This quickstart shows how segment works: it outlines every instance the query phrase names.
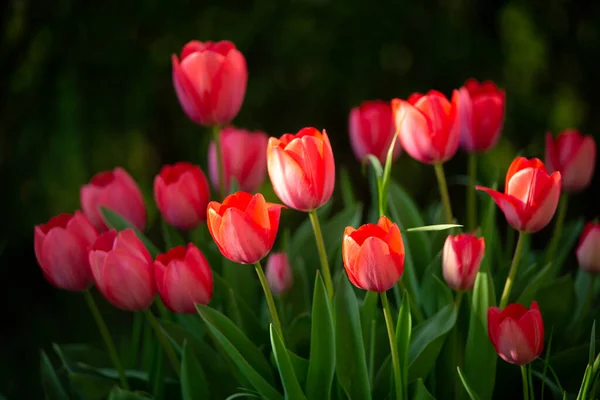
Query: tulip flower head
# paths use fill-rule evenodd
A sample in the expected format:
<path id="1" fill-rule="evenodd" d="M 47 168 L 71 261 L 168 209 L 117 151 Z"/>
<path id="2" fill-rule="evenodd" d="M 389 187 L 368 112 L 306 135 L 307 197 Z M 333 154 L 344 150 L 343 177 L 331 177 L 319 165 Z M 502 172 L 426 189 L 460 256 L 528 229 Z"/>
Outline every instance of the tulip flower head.
<path id="1" fill-rule="evenodd" d="M 356 287 L 366 290 L 377 292 L 385 292 L 394 286 L 400 278 L 404 269 L 404 247 L 400 229 L 386 217 L 382 215 L 377 224 L 366 224 L 356 229 L 352 227 L 346 227 L 343 237 L 342 248 L 343 263 L 349 279 Z"/>
<path id="2" fill-rule="evenodd" d="M 485 242 L 484 238 L 478 238 L 474 235 L 470 234 L 460 234 L 455 236 L 449 235 L 444 243 L 442 262 L 443 272 L 443 276 L 448 285 L 455 290 L 459 291 L 470 290 L 473 288 L 476 276 L 479 270 L 485 251 Z"/>
<path id="3" fill-rule="evenodd" d="M 577 247 L 576 254 L 579 266 L 581 269 L 590 273 L 600 273 L 600 222 L 588 222 L 585 226 L 580 238 L 579 243 Z"/>
<path id="4" fill-rule="evenodd" d="M 266 266 L 266 277 L 272 292 L 276 295 L 281 295 L 288 291 L 293 286 L 293 273 L 286 253 L 282 252 L 278 253 L 272 253 L 269 257 Z"/>
<path id="5" fill-rule="evenodd" d="M 488 310 L 488 333 L 490 340 L 499 356 L 504 360 L 509 363 L 520 365 L 528 364 L 537 358 L 542 352 L 544 345 L 544 326 L 541 313 L 536 302 L 533 301 L 529 310 L 521 304 L 510 304 L 503 310 L 496 307 L 490 307 Z"/>
<path id="6" fill-rule="evenodd" d="M 476 186 L 476 190 L 482 190 L 489 194 L 503 212 L 508 222 L 513 228 L 523 232 L 534 233 L 548 225 L 555 213 L 559 200 L 561 188 L 561 175 L 558 171 L 549 175 L 543 163 L 537 158 L 528 159 L 523 157 L 517 157 L 509 167 L 506 177 L 504 194 L 486 187 Z"/>
<path id="7" fill-rule="evenodd" d="M 579 131 L 572 129 L 564 130 L 555 140 L 549 131 L 546 135 L 546 145 L 545 160 L 548 167 L 549 171 L 560 171 L 562 178 L 563 190 L 567 192 L 579 192 L 588 187 L 592 179 L 596 164 L 596 144 L 594 139 L 591 135 L 584 136 Z"/>

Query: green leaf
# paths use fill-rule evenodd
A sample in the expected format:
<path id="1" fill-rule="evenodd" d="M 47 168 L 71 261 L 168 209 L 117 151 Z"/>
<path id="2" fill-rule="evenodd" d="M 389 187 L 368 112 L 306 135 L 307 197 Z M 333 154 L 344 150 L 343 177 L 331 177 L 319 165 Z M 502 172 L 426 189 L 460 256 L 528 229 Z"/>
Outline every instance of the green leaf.
<path id="1" fill-rule="evenodd" d="M 392 377 L 392 367 L 391 354 L 388 354 L 383 361 L 376 374 L 374 383 L 373 388 L 373 398 L 378 399 L 391 398 L 393 388 Z"/>
<path id="2" fill-rule="evenodd" d="M 311 343 L 309 365 L 307 377 L 306 392 L 308 398 L 313 399 L 321 399 L 326 400 L 330 398 L 331 389 L 335 368 L 335 352 L 334 329 L 330 306 L 330 304 L 324 284 L 319 272 L 318 271 L 315 281 L 312 314 L 311 337 Z"/>
<path id="3" fill-rule="evenodd" d="M 457 224 L 437 224 L 435 225 L 430 225 L 411 228 L 405 229 L 404 232 L 414 232 L 433 231 L 437 231 L 446 230 L 450 229 L 463 227 L 463 225 Z"/>
<path id="4" fill-rule="evenodd" d="M 181 372 L 181 387 L 183 400 L 207 399 L 210 398 L 209 391 L 208 382 L 200 364 L 190 349 L 186 342 L 184 342 L 182 351 Z"/>
<path id="5" fill-rule="evenodd" d="M 379 297 L 378 293 L 376 292 L 367 291 L 360 309 L 360 318 L 361 322 L 362 332 L 364 343 L 365 348 L 368 349 L 370 343 L 371 327 L 373 320 L 377 319 L 378 310 L 377 305 L 378 305 Z"/>
<path id="6" fill-rule="evenodd" d="M 115 380 L 109 379 L 102 377 L 76 372 L 72 373 L 69 373 L 69 380 L 73 391 L 82 398 L 88 400 L 105 400 L 113 388 L 117 383 Z"/>
<path id="7" fill-rule="evenodd" d="M 301 386 L 305 385 L 307 380 L 307 376 L 309 367 L 309 360 L 299 356 L 291 351 L 288 350 L 288 354 L 296 376 Z"/>
<path id="8" fill-rule="evenodd" d="M 445 337 L 448 333 L 455 325 L 457 316 L 454 304 L 449 304 L 443 308 L 431 318 L 423 322 L 413 329 L 409 351 L 409 383 L 419 378 L 425 378 L 433 367 L 444 342 Z"/>
<path id="9" fill-rule="evenodd" d="M 287 350 L 281 339 L 275 330 L 272 324 L 270 326 L 270 332 L 271 344 L 281 378 L 285 393 L 285 398 L 292 400 L 306 400 L 295 373 Z"/>
<path id="10" fill-rule="evenodd" d="M 67 400 L 68 397 L 58 377 L 54 368 L 45 352 L 42 349 L 40 357 L 40 367 L 41 381 L 44 392 L 48 400 Z"/>
<path id="11" fill-rule="evenodd" d="M 116 230 L 119 231 L 129 228 L 132 228 L 140 239 L 144 244 L 154 259 L 161 251 L 138 229 L 134 225 L 128 221 L 123 217 L 114 211 L 105 207 L 100 207 L 100 212 L 107 226 Z"/>
<path id="12" fill-rule="evenodd" d="M 410 301 L 408 293 L 405 291 L 402 298 L 402 301 L 398 316 L 395 341 L 397 347 L 400 366 L 402 377 L 403 393 L 403 399 L 408 399 L 407 393 L 408 385 L 409 353 L 410 344 L 412 329 L 412 325 L 410 309 Z"/>
<path id="13" fill-rule="evenodd" d="M 566 275 L 555 280 L 540 285 L 535 293 L 534 298 L 521 304 L 529 306 L 532 300 L 536 300 L 544 318 L 544 325 L 548 327 L 556 327 L 559 331 L 563 331 L 567 328 L 573 314 L 575 302 L 574 282 L 571 275 Z M 556 295 L 560 292 L 560 296 Z"/>
<path id="14" fill-rule="evenodd" d="M 380 192 L 382 196 L 383 204 L 383 211 L 387 210 L 388 194 L 388 189 L 390 184 L 391 170 L 392 166 L 394 149 L 398 137 L 399 136 L 395 134 L 390 145 L 387 152 L 385 166 L 383 171 L 383 175 L 381 181 L 381 185 Z"/>
<path id="15" fill-rule="evenodd" d="M 369 155 L 366 155 L 361 164 L 362 164 L 362 170 L 364 175 L 365 173 L 365 168 L 366 170 L 368 164 L 370 164 L 378 180 L 382 179 L 384 172 L 383 168 L 379 159 L 372 154 L 367 154 Z"/>
<path id="16" fill-rule="evenodd" d="M 457 366 L 457 371 L 463 385 L 469 396 L 471 400 L 480 400 L 480 399 L 477 395 L 472 389 L 465 377 L 462 373 L 460 367 Z"/>
<path id="17" fill-rule="evenodd" d="M 429 393 L 429 392 L 425 386 L 422 379 L 418 379 L 416 383 L 414 397 L 413 395 L 413 400 L 435 400 L 435 397 Z"/>
<path id="18" fill-rule="evenodd" d="M 185 246 L 186 242 L 176 228 L 168 224 L 164 218 L 161 218 L 161 231 L 164 243 L 167 250 L 177 246 Z"/>
<path id="19" fill-rule="evenodd" d="M 342 167 L 340 170 L 340 182 L 343 202 L 345 207 L 349 207 L 354 206 L 357 202 L 356 196 L 355 196 L 350 177 L 347 169 Z"/>
<path id="20" fill-rule="evenodd" d="M 146 400 L 151 399 L 151 397 L 141 392 L 133 392 L 124 390 L 116 386 L 111 392 L 107 400 Z"/>
<path id="21" fill-rule="evenodd" d="M 486 196 L 487 205 L 484 210 L 483 216 L 481 222 L 481 235 L 485 240 L 486 245 L 487 243 L 486 253 L 482 261 L 480 269 L 481 272 L 491 273 L 493 269 L 493 261 L 501 257 L 500 245 L 492 246 L 493 243 L 500 243 L 500 237 L 498 233 L 496 221 L 497 205 L 490 196 Z M 497 189 L 497 183 L 494 183 L 491 188 L 495 190 Z"/>
<path id="22" fill-rule="evenodd" d="M 594 319 L 592 326 L 590 337 L 590 344 L 589 361 L 589 365 L 593 365 L 594 360 L 596 357 L 596 342 L 595 327 L 595 323 L 596 321 Z"/>
<path id="23" fill-rule="evenodd" d="M 353 290 L 345 275 L 339 275 L 334 301 L 335 335 L 335 347 L 341 351 L 336 351 L 336 370 L 339 382 L 349 398 L 369 400 L 371 395 L 363 341 L 357 300 Z"/>

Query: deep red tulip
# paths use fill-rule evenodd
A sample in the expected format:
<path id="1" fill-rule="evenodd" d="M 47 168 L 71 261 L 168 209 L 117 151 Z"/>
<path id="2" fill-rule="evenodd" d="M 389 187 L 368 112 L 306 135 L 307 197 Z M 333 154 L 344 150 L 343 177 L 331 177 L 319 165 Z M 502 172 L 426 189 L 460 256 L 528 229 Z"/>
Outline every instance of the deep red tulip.
<path id="1" fill-rule="evenodd" d="M 282 202 L 291 208 L 301 211 L 311 211 L 327 203 L 332 195 L 335 183 L 335 164 L 332 149 L 326 132 L 321 133 L 316 128 L 309 127 L 301 130 L 296 134 L 285 134 L 279 139 L 272 137 L 268 140 L 267 157 L 268 172 L 275 192 Z"/>
<path id="2" fill-rule="evenodd" d="M 44 275 L 49 282 L 58 288 L 73 291 L 83 291 L 93 284 L 93 279 L 88 260 L 88 248 L 95 240 L 97 236 L 96 230 L 83 213 L 76 211 L 74 215 L 65 213 L 55 216 L 46 223 L 35 226 L 34 231 L 34 243 L 35 255 Z"/>
<path id="3" fill-rule="evenodd" d="M 558 171 L 549 175 L 543 163 L 537 158 L 528 159 L 523 157 L 517 157 L 509 167 L 506 177 L 504 194 L 486 187 L 476 186 L 476 190 L 482 190 L 489 194 L 505 214 L 508 222 L 512 227 L 522 232 L 535 233 L 548 225 L 556 210 L 560 196 L 561 186 L 561 175 Z"/>
<path id="4" fill-rule="evenodd" d="M 444 243 L 442 264 L 443 270 L 443 276 L 448 285 L 457 291 L 472 290 L 483 257 L 485 252 L 485 241 L 483 237 L 479 238 L 471 234 L 459 234 L 455 236 L 449 235 Z"/>
<path id="5" fill-rule="evenodd" d="M 266 275 L 269 286 L 275 295 L 280 295 L 290 290 L 293 284 L 293 273 L 286 253 L 282 252 L 278 253 L 273 253 L 269 256 L 266 267 Z"/>
<path id="6" fill-rule="evenodd" d="M 400 278 L 404 269 L 404 247 L 400 229 L 386 217 L 382 215 L 377 224 L 366 224 L 356 229 L 350 226 L 345 228 L 342 245 L 342 254 L 344 266 L 350 280 L 356 287 L 366 290 L 377 292 L 385 292 L 394 286 Z"/>
<path id="7" fill-rule="evenodd" d="M 399 99 L 393 99 L 391 104 L 396 127 L 402 147 L 411 157 L 423 163 L 434 164 L 445 162 L 454 156 L 458 148 L 460 133 L 460 121 L 458 116 L 459 96 L 458 91 L 454 91 L 451 102 L 440 92 L 432 90 L 425 94 L 415 93 L 410 96 L 407 101 Z"/>
<path id="8" fill-rule="evenodd" d="M 265 132 L 257 131 L 252 132 L 247 130 L 230 126 L 222 129 L 220 133 L 220 137 L 224 169 L 226 191 L 230 190 L 231 178 L 234 178 L 238 184 L 240 190 L 248 192 L 255 192 L 259 190 L 266 176 L 266 156 L 268 137 Z M 217 164 L 218 160 L 214 141 L 210 142 L 208 157 L 209 174 L 213 187 L 218 190 L 219 180 Z"/>
<path id="9" fill-rule="evenodd" d="M 567 192 L 578 192 L 586 188 L 590 184 L 596 165 L 596 144 L 594 138 L 589 135 L 584 136 L 577 130 L 570 129 L 564 131 L 554 140 L 550 131 L 546 135 L 546 146 L 545 159 L 549 172 L 558 171 L 562 174 L 563 190 Z"/>
<path id="10" fill-rule="evenodd" d="M 248 75 L 246 61 L 242 53 L 237 50 L 234 44 L 229 41 L 209 42 L 190 41 L 183 48 L 180 61 L 176 55 L 172 55 L 173 81 L 178 98 L 183 109 L 190 119 L 199 124 L 206 126 L 222 125 L 231 122 L 238 113 L 243 102 L 246 90 Z"/>
<path id="11" fill-rule="evenodd" d="M 82 186 L 80 193 L 80 198 L 82 210 L 99 231 L 105 231 L 107 228 L 99 210 L 100 206 L 108 208 L 114 211 L 137 227 L 138 229 L 143 230 L 146 223 L 146 208 L 144 202 L 142 193 L 138 185 L 128 173 L 123 169 L 118 167 L 111 171 L 104 171 L 96 174 L 87 185 Z"/>
<path id="12" fill-rule="evenodd" d="M 147 309 L 153 301 L 156 293 L 153 269 L 153 261 L 148 251 L 136 234 L 133 229 L 129 228 L 117 233 L 114 229 L 105 232 L 99 236 L 89 251 L 89 259 L 96 286 L 106 299 L 116 307 L 124 310 L 135 311 Z"/>
<path id="13" fill-rule="evenodd" d="M 222 254 L 230 260 L 242 264 L 253 264 L 259 261 L 267 255 L 273 246 L 277 234 L 282 206 L 277 204 L 267 203 L 261 194 L 252 195 L 245 192 L 238 192 L 226 197 L 222 203 L 210 202 L 207 209 L 208 217 L 207 222 L 210 233 Z"/>
<path id="14" fill-rule="evenodd" d="M 498 141 L 503 125 L 505 113 L 505 92 L 497 87 L 492 81 L 485 81 L 480 83 L 474 79 L 468 79 L 460 90 L 460 107 L 461 129 L 460 145 L 465 150 L 469 152 L 484 152 L 489 150 L 495 146 Z"/>
<path id="15" fill-rule="evenodd" d="M 350 142 L 355 155 L 358 161 L 362 162 L 367 155 L 371 154 L 378 158 L 382 165 L 386 162 L 387 154 L 396 130 L 393 117 L 391 103 L 379 100 L 363 102 L 360 106 L 351 109 L 349 117 L 349 128 Z M 397 159 L 401 152 L 401 147 L 399 141 L 396 141 L 393 154 L 393 160 Z"/>
<path id="16" fill-rule="evenodd" d="M 172 165 L 165 165 L 154 179 L 154 197 L 157 205 L 164 219 L 170 224 L 180 229 L 191 229 L 206 220 L 206 208 L 210 198 L 210 189 L 206 178 L 200 167 L 187 162 L 179 162 Z"/>
<path id="17" fill-rule="evenodd" d="M 173 312 L 195 314 L 196 310 L 195 304 L 208 304 L 212 298 L 213 288 L 213 275 L 207 260 L 200 250 L 191 243 L 187 247 L 181 246 L 170 249 L 167 253 L 158 255 L 154 264 L 154 270 L 157 289 L 166 306 Z"/>
<path id="18" fill-rule="evenodd" d="M 510 304 L 503 310 L 496 307 L 490 307 L 488 310 L 488 335 L 499 356 L 505 361 L 513 364 L 522 365 L 530 363 L 540 355 L 544 346 L 544 326 L 541 313 L 535 300 L 531 305 L 531 309 L 529 310 L 521 304 Z"/>
<path id="19" fill-rule="evenodd" d="M 600 223 L 596 222 L 588 222 L 585 226 L 580 238 L 580 240 L 576 252 L 578 263 L 580 268 L 591 273 L 600 273 Z"/>

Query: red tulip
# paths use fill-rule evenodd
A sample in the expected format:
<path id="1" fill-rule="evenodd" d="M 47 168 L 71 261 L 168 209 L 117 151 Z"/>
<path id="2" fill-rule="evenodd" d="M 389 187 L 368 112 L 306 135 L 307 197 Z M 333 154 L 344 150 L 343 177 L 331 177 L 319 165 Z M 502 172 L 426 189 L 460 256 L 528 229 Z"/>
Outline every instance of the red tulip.
<path id="1" fill-rule="evenodd" d="M 458 148 L 460 133 L 460 121 L 458 115 L 459 96 L 458 91 L 454 91 L 451 102 L 440 92 L 432 90 L 425 94 L 415 93 L 410 96 L 407 101 L 399 99 L 393 99 L 391 104 L 397 132 L 402 146 L 411 157 L 423 163 L 432 164 L 442 163 L 453 157 Z"/>
<path id="2" fill-rule="evenodd" d="M 200 167 L 187 162 L 179 162 L 172 165 L 165 165 L 154 179 L 154 197 L 157 205 L 164 219 L 170 224 L 180 229 L 191 229 L 206 220 L 206 208 L 210 198 L 210 189 L 206 178 Z"/>
<path id="3" fill-rule="evenodd" d="M 153 269 L 153 261 L 148 251 L 136 234 L 133 229 L 129 228 L 117 233 L 114 229 L 105 232 L 99 236 L 89 251 L 89 260 L 96 285 L 105 298 L 116 307 L 124 310 L 135 311 L 147 309 L 153 301 L 155 294 L 155 285 Z"/>
<path id="4" fill-rule="evenodd" d="M 342 245 L 342 255 L 345 269 L 351 282 L 357 287 L 366 290 L 377 292 L 385 292 L 394 286 L 400 278 L 404 269 L 404 247 L 400 229 L 386 217 L 382 215 L 377 224 L 366 224 L 356 229 L 350 226 L 345 228 Z"/>
<path id="5" fill-rule="evenodd" d="M 280 295 L 288 291 L 293 286 L 293 273 L 288 260 L 287 254 L 283 252 L 279 253 L 273 253 L 269 256 L 266 267 L 266 275 L 269 286 L 275 295 Z"/>
<path id="6" fill-rule="evenodd" d="M 577 259 L 580 268 L 591 273 L 600 273 L 600 223 L 596 222 L 588 222 L 585 227 L 581 235 L 579 243 L 576 252 Z"/>
<path id="7" fill-rule="evenodd" d="M 586 188 L 590 183 L 595 169 L 596 155 L 596 144 L 594 139 L 591 135 L 583 136 L 576 130 L 564 130 L 554 141 L 551 132 L 546 133 L 546 151 L 545 160 L 548 167 L 549 171 L 560 171 L 563 182 L 563 189 L 568 192 L 578 192 Z"/>
<path id="8" fill-rule="evenodd" d="M 213 288 L 213 275 L 207 260 L 200 250 L 191 243 L 187 247 L 181 246 L 170 249 L 167 253 L 158 255 L 154 264 L 154 272 L 158 291 L 167 308 L 174 312 L 196 314 L 196 304 L 208 304 L 212 298 Z"/>
<path id="9" fill-rule="evenodd" d="M 143 230 L 146 223 L 146 210 L 142 193 L 138 185 L 128 173 L 123 169 L 119 167 L 111 171 L 106 171 L 98 173 L 91 179 L 90 183 L 85 185 L 81 188 L 80 195 L 81 206 L 83 211 L 90 220 L 99 230 L 103 231 L 107 229 L 99 210 L 100 206 L 108 208 L 114 211 L 137 227 L 138 229 Z"/>
<path id="10" fill-rule="evenodd" d="M 237 50 L 234 44 L 228 41 L 210 42 L 189 41 L 183 48 L 181 55 L 181 63 L 176 55 L 172 55 L 173 81 L 178 98 L 184 111 L 190 119 L 201 125 L 208 126 L 222 125 L 231 122 L 239 112 L 245 96 L 248 75 L 246 61 L 242 53 Z"/>
<path id="11" fill-rule="evenodd" d="M 537 358 L 542 352 L 544 344 L 544 326 L 541 313 L 536 302 L 533 300 L 530 310 L 520 304 L 510 304 L 503 310 L 496 307 L 490 307 L 488 310 L 488 333 L 490 340 L 500 357 L 507 362 L 514 364 L 521 365 L 528 364 Z"/>
<path id="12" fill-rule="evenodd" d="M 512 163 L 507 172 L 505 184 L 505 192 L 503 193 L 484 187 L 476 186 L 476 190 L 483 190 L 489 194 L 504 213 L 509 224 L 517 230 L 530 233 L 534 233 L 545 227 L 553 217 L 559 200 L 561 188 L 561 175 L 558 171 L 549 175 L 543 163 L 537 158 L 528 159 L 523 157 L 517 157 Z"/>
<path id="13" fill-rule="evenodd" d="M 310 211 L 319 207 L 328 202 L 332 195 L 335 183 L 335 164 L 332 149 L 326 132 L 321 133 L 316 128 L 309 127 L 301 130 L 296 134 L 285 134 L 279 139 L 272 137 L 268 140 L 267 159 L 268 172 L 275 192 L 284 204 L 299 211 Z"/>
<path id="14" fill-rule="evenodd" d="M 349 117 L 349 132 L 351 145 L 357 159 L 362 162 L 367 155 L 371 154 L 378 158 L 381 163 L 385 164 L 388 151 L 394 136 L 396 130 L 390 103 L 379 100 L 363 102 L 360 106 L 351 109 Z M 393 160 L 397 159 L 401 152 L 400 143 L 397 141 L 394 148 L 393 156 Z"/>
<path id="15" fill-rule="evenodd" d="M 230 260 L 242 264 L 253 264 L 259 261 L 267 255 L 273 246 L 278 230 L 282 205 L 267 203 L 261 194 L 252 195 L 245 192 L 238 192 L 226 197 L 222 204 L 214 201 L 210 202 L 208 206 L 208 228 L 212 237 L 222 254 Z"/>
<path id="16" fill-rule="evenodd" d="M 259 190 L 264 180 L 266 173 L 266 153 L 268 138 L 265 132 L 257 131 L 250 131 L 229 126 L 221 130 L 220 137 L 224 168 L 226 190 L 229 191 L 231 183 L 231 177 L 235 179 L 239 186 L 240 190 L 248 192 L 255 192 Z M 216 148 L 215 144 L 212 140 L 209 147 L 208 160 L 210 178 L 214 188 L 218 191 L 219 178 L 218 173 Z"/>
<path id="17" fill-rule="evenodd" d="M 449 235 L 446 240 L 444 246 L 442 263 L 444 279 L 450 287 L 458 291 L 470 290 L 473 288 L 476 276 L 480 268 L 480 265 L 485 252 L 485 241 L 483 237 L 479 238 L 471 234 L 459 234 L 455 236 Z"/>
<path id="18" fill-rule="evenodd" d="M 35 226 L 34 231 L 34 243 L 35 255 L 45 277 L 51 284 L 59 288 L 72 291 L 83 291 L 93 284 L 93 277 L 91 272 L 87 255 L 88 248 L 95 240 L 97 236 L 96 230 L 83 213 L 76 211 L 74 215 L 65 213 L 54 217 L 46 223 Z"/>
<path id="19" fill-rule="evenodd" d="M 462 148 L 469 152 L 484 152 L 489 150 L 495 146 L 500 136 L 504 120 L 505 112 L 505 92 L 497 87 L 492 81 L 485 81 L 481 83 L 474 79 L 468 79 L 460 90 L 461 99 L 460 103 L 461 133 L 460 144 Z"/>

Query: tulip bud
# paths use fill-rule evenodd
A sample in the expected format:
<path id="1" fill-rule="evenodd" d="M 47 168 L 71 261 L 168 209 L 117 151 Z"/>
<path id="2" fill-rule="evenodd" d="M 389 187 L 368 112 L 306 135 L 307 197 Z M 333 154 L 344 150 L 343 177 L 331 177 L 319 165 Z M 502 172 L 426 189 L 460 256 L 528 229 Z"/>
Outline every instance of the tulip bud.
<path id="1" fill-rule="evenodd" d="M 187 247 L 181 246 L 173 248 L 166 253 L 158 255 L 154 264 L 154 269 L 157 289 L 167 308 L 176 313 L 183 313 L 196 314 L 196 304 L 208 304 L 212 298 L 213 288 L 213 275 L 207 260 L 200 250 L 191 243 Z"/>
<path id="2" fill-rule="evenodd" d="M 473 288 L 476 276 L 480 268 L 480 266 L 485 250 L 485 240 L 470 234 L 460 234 L 455 236 L 449 235 L 445 242 L 443 250 L 443 258 L 442 262 L 444 279 L 451 288 L 458 291 L 470 290 Z"/>
<path id="3" fill-rule="evenodd" d="M 583 270 L 592 273 L 600 273 L 600 223 L 596 222 L 588 222 L 585 227 L 581 235 L 579 243 L 576 252 L 577 259 L 580 267 Z"/>
<path id="4" fill-rule="evenodd" d="M 557 171 L 561 173 L 563 185 L 563 190 L 567 192 L 579 192 L 586 188 L 590 183 L 595 169 L 596 157 L 596 144 L 594 139 L 591 135 L 583 136 L 576 130 L 569 129 L 564 131 L 554 140 L 550 131 L 546 135 L 546 149 L 545 160 L 550 172 Z"/>
<path id="5" fill-rule="evenodd" d="M 228 41 L 210 42 L 191 41 L 183 47 L 180 61 L 176 55 L 172 55 L 173 82 L 178 99 L 184 111 L 190 119 L 201 125 L 208 126 L 222 125 L 231 122 L 238 113 L 243 102 L 246 90 L 248 75 L 246 61 L 242 53 L 237 50 L 234 44 Z"/>
<path id="6" fill-rule="evenodd" d="M 288 260 L 287 254 L 283 252 L 279 253 L 272 253 L 269 257 L 266 267 L 266 277 L 272 292 L 276 295 L 280 295 L 288 291 L 293 286 L 293 273 Z"/>
<path id="7" fill-rule="evenodd" d="M 335 183 L 335 167 L 332 149 L 326 132 L 321 133 L 316 128 L 309 127 L 301 130 L 296 134 L 285 134 L 279 139 L 273 137 L 269 139 L 267 151 L 267 161 L 268 171 L 274 191 L 284 204 L 299 211 L 311 211 L 327 203 L 332 195 Z"/>
<path id="8" fill-rule="evenodd" d="M 342 245 L 342 254 L 344 266 L 350 280 L 356 287 L 366 290 L 377 292 L 385 292 L 394 286 L 400 278 L 404 269 L 404 247 L 400 229 L 386 217 L 382 215 L 377 224 L 366 224 L 356 229 L 350 226 L 345 228 Z"/>
<path id="9" fill-rule="evenodd" d="M 530 310 L 520 304 L 510 304 L 503 310 L 496 307 L 490 307 L 488 310 L 488 333 L 490 340 L 499 356 L 505 361 L 513 364 L 522 365 L 530 363 L 540 355 L 544 346 L 544 326 L 541 313 L 536 302 L 533 300 Z"/>
<path id="10" fill-rule="evenodd" d="M 454 91 L 451 102 L 440 92 L 432 90 L 425 94 L 415 93 L 409 97 L 407 101 L 399 99 L 393 99 L 391 103 L 396 127 L 402 147 L 413 158 L 423 163 L 434 164 L 445 162 L 454 156 L 458 148 L 460 133 L 460 123 L 458 111 L 459 99 L 458 91 Z"/>
<path id="11" fill-rule="evenodd" d="M 378 158 L 382 165 L 386 162 L 387 154 L 396 130 L 390 103 L 379 100 L 363 102 L 359 107 L 351 108 L 349 119 L 349 131 L 351 146 L 359 162 L 362 162 L 367 155 L 371 154 Z M 396 141 L 393 153 L 393 160 L 397 159 L 401 152 L 400 142 Z"/>
<path id="12" fill-rule="evenodd" d="M 83 213 L 76 211 L 74 215 L 65 213 L 54 217 L 46 223 L 35 226 L 34 231 L 34 243 L 35 255 L 45 277 L 55 287 L 71 291 L 82 291 L 93 285 L 93 277 L 89 265 L 87 249 L 96 239 L 97 233 L 94 227 Z"/>
<path id="13" fill-rule="evenodd" d="M 504 194 L 486 187 L 476 186 L 476 190 L 482 190 L 489 194 L 503 212 L 508 222 L 513 228 L 523 232 L 534 233 L 548 225 L 555 213 L 559 200 L 561 188 L 561 175 L 558 171 L 549 175 L 543 163 L 537 158 L 528 159 L 523 157 L 517 157 L 507 171 Z"/>
<path id="14" fill-rule="evenodd" d="M 230 126 L 222 129 L 219 135 L 220 138 L 226 190 L 228 192 L 231 186 L 231 178 L 234 178 L 238 184 L 240 190 L 248 192 L 255 192 L 259 190 L 264 180 L 266 173 L 266 153 L 268 137 L 264 132 L 256 131 L 252 132 Z M 218 191 L 219 179 L 219 175 L 217 165 L 218 160 L 214 141 L 210 141 L 208 157 L 209 174 L 213 187 Z"/>
<path id="15" fill-rule="evenodd" d="M 116 307 L 123 310 L 134 311 L 146 310 L 152 303 L 155 295 L 155 286 L 153 270 L 153 261 L 148 251 L 136 234 L 133 229 L 129 228 L 119 232 L 112 229 L 101 234 L 94 243 L 89 252 L 89 259 L 96 286 L 108 301 Z"/>
<path id="16" fill-rule="evenodd" d="M 165 165 L 154 179 L 154 195 L 156 203 L 164 219 L 170 224 L 180 229 L 192 229 L 206 220 L 206 208 L 210 198 L 210 189 L 206 178 L 200 167 L 186 162 L 179 162 L 172 165 Z"/>
<path id="17" fill-rule="evenodd" d="M 489 150 L 495 146 L 500 136 L 505 114 L 505 92 L 501 90 L 491 81 L 487 81 L 480 83 L 474 79 L 468 79 L 460 90 L 460 107 L 461 133 L 460 144 L 462 148 L 469 152 L 484 152 Z"/>
<path id="18" fill-rule="evenodd" d="M 128 173 L 123 169 L 118 167 L 111 171 L 106 171 L 98 173 L 91 179 L 90 183 L 83 186 L 80 192 L 80 198 L 82 210 L 99 231 L 105 231 L 107 227 L 100 213 L 100 206 L 105 207 L 117 213 L 137 227 L 138 229 L 143 230 L 146 223 L 146 210 L 142 193 L 138 185 Z"/>
<path id="19" fill-rule="evenodd" d="M 259 261 L 267 255 L 273 246 L 277 234 L 282 206 L 277 204 L 267 203 L 261 194 L 252 195 L 245 192 L 238 192 L 226 197 L 222 204 L 215 201 L 210 202 L 207 209 L 208 217 L 207 222 L 209 231 L 223 256 L 234 262 L 242 264 L 253 264 Z"/>

